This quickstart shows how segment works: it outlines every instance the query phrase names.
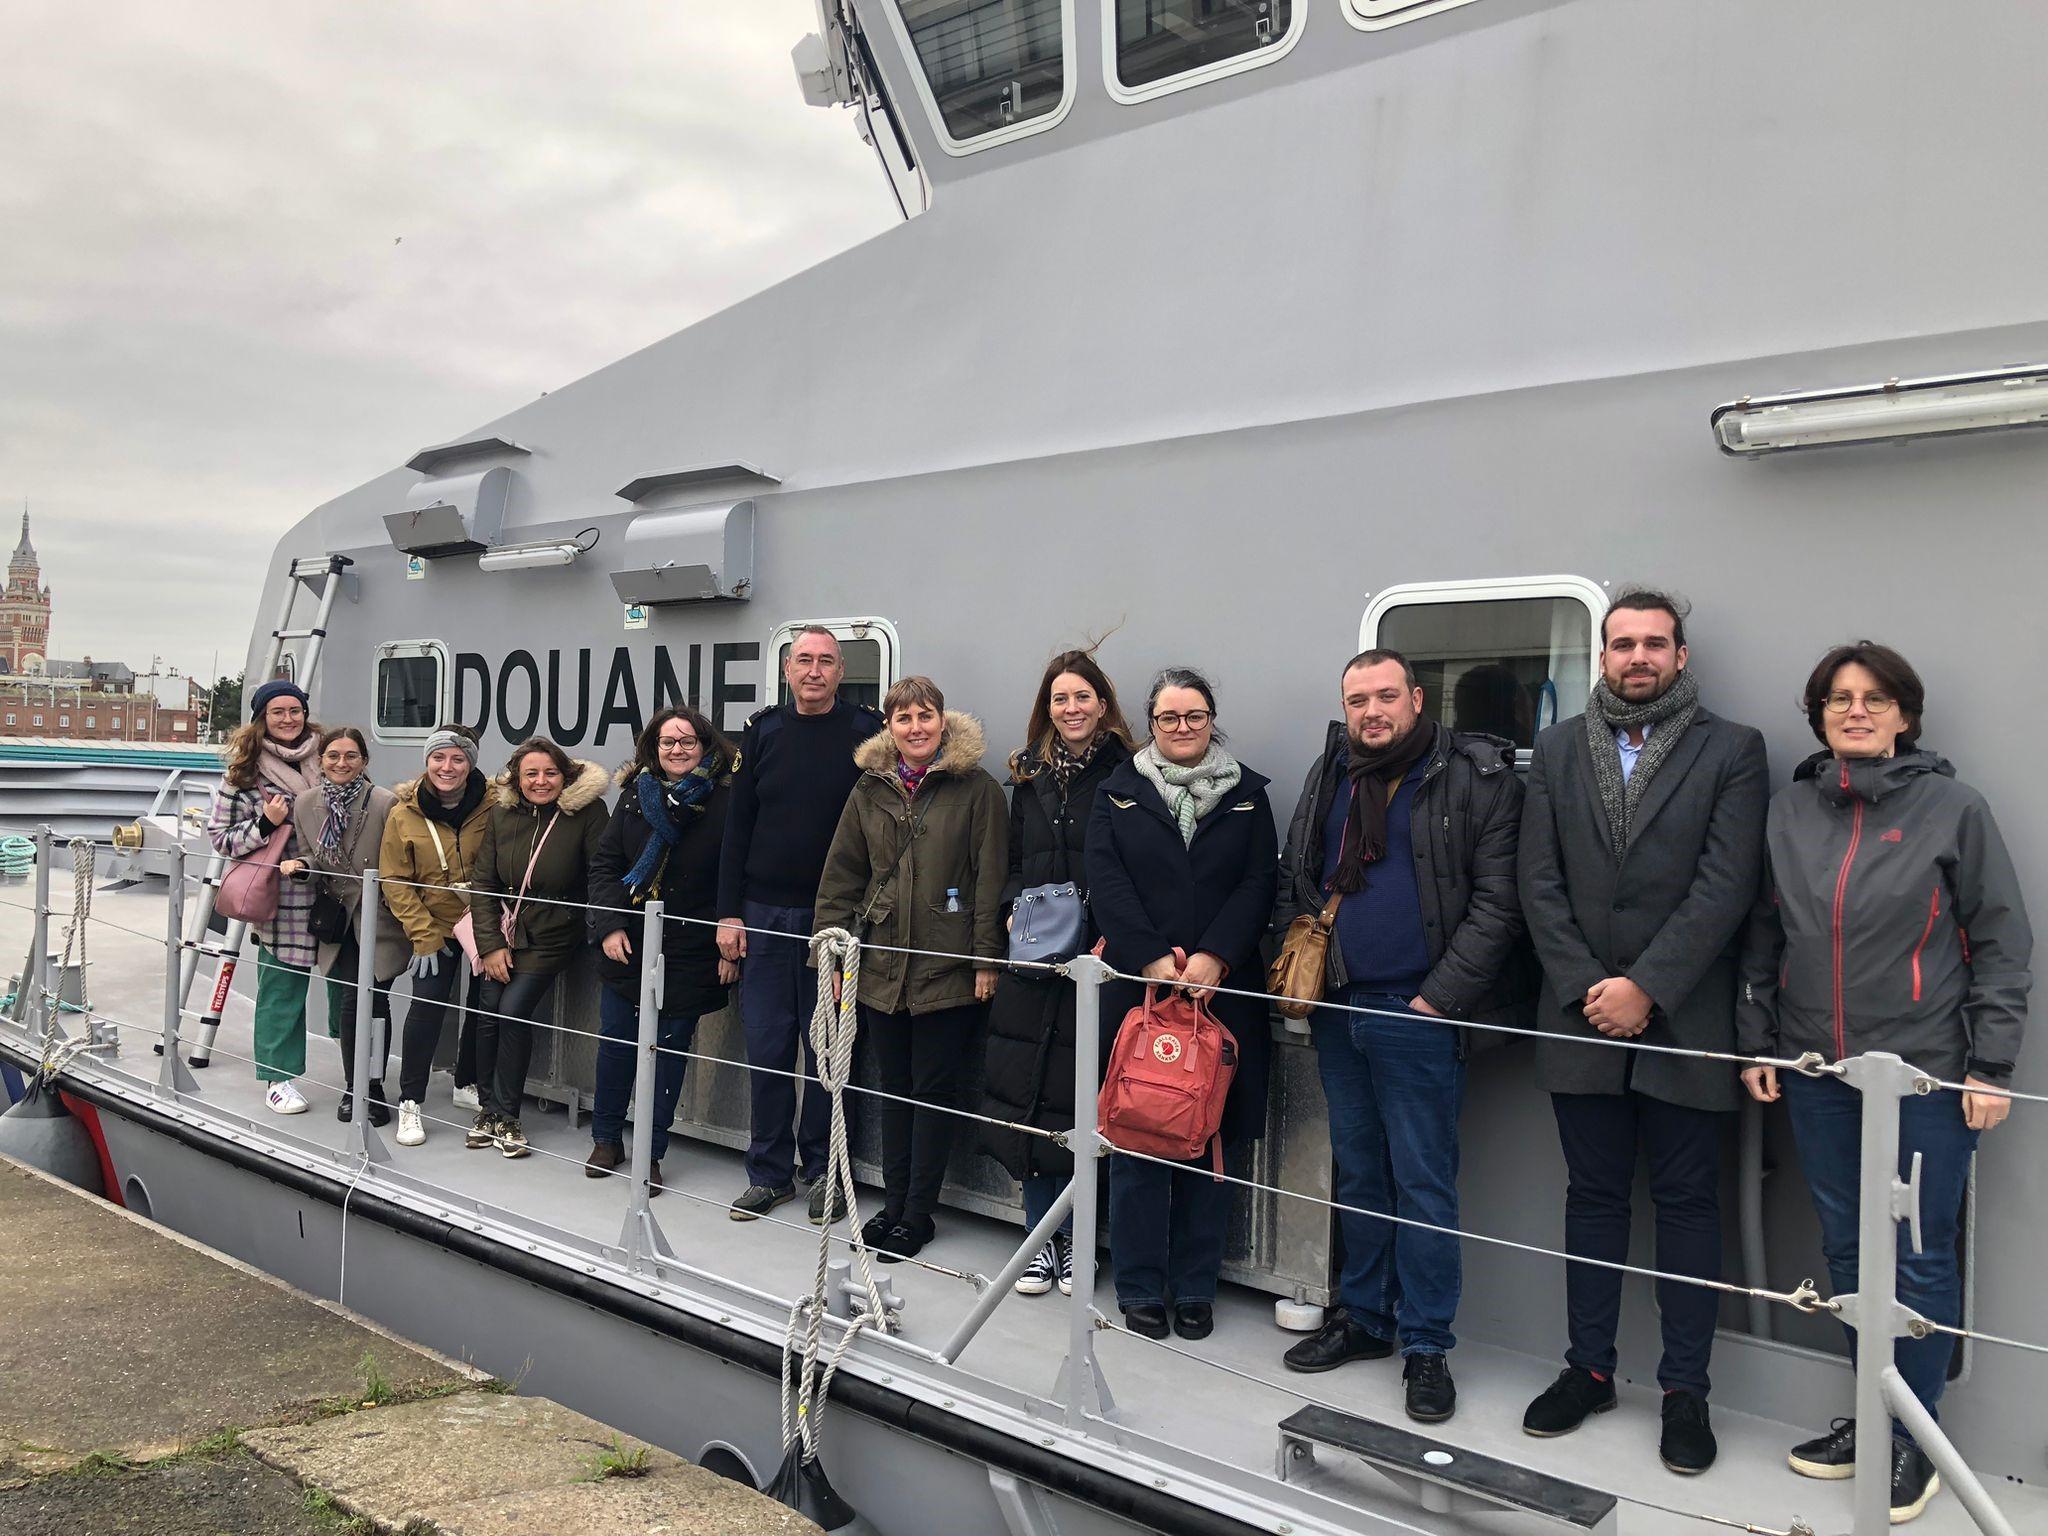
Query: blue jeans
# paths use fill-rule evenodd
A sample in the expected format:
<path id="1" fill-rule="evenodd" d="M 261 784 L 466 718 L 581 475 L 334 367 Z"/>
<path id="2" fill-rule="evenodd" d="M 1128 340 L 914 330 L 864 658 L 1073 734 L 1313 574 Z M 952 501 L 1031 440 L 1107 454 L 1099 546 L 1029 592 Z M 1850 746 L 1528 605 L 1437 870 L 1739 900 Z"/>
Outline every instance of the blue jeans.
<path id="1" fill-rule="evenodd" d="M 1232 1186 L 1215 1180 L 1209 1157 L 1170 1167 L 1112 1154 L 1109 1171 L 1110 1240 L 1118 1305 L 1213 1302 L 1216 1295 Z"/>
<path id="2" fill-rule="evenodd" d="M 1316 1011 L 1311 1027 L 1327 1103 L 1337 1202 L 1451 1229 L 1450 1233 L 1431 1232 L 1347 1212 L 1338 1215 L 1345 1251 L 1338 1296 L 1350 1317 L 1381 1338 L 1399 1337 L 1404 1355 L 1448 1351 L 1456 1343 L 1452 1328 L 1462 1284 L 1457 1178 L 1459 1169 L 1458 1125 L 1465 1076 L 1453 1028 L 1410 1012 L 1407 998 L 1353 988 L 1341 1000 L 1351 1005 L 1397 1012 L 1405 1018 Z"/>
<path id="3" fill-rule="evenodd" d="M 745 1162 L 748 1184 L 773 1187 L 789 1185 L 799 1165 L 808 1180 L 821 1176 L 826 1168 L 830 1100 L 817 1083 L 807 1030 L 815 1001 L 818 975 L 807 963 L 813 909 L 776 907 L 745 900 L 741 915 L 747 928 L 773 932 L 749 932 L 738 993 L 748 1064 L 762 1070 L 750 1071 L 750 1141 Z M 797 1109 L 797 1084 L 793 1076 L 801 1050 L 805 1078 L 801 1117 Z"/>
<path id="4" fill-rule="evenodd" d="M 1945 1091 L 1901 1100 L 1900 1175 L 1908 1174 L 1914 1153 L 1922 1156 L 1920 1206 L 1924 1249 L 1912 1253 L 1908 1228 L 1899 1227 L 1897 1273 L 1897 1300 L 1932 1321 L 1952 1326 L 1961 1322 L 1961 1284 L 1957 1254 L 1961 1207 L 1979 1134 L 1965 1125 L 1960 1094 Z M 1844 1082 L 1780 1071 L 1778 1081 L 1792 1121 L 1798 1155 L 1818 1216 L 1824 1255 L 1836 1293 L 1857 1290 L 1859 1266 L 1858 1200 L 1862 1103 L 1860 1093 Z M 1954 1345 L 1953 1336 L 1933 1333 L 1924 1339 L 1900 1338 L 1893 1357 L 1901 1376 L 1930 1414 L 1937 1414 Z M 1905 1430 L 1894 1419 L 1893 1434 L 1903 1436 Z M 1845 1330 L 1854 1349 L 1854 1330 Z"/>
<path id="5" fill-rule="evenodd" d="M 600 1043 L 597 1053 L 592 1113 L 592 1136 L 595 1143 L 622 1144 L 627 1114 L 632 1107 L 637 1067 L 638 1001 L 607 986 L 599 986 Z M 684 1056 L 664 1053 L 690 1051 L 699 1014 L 663 1014 L 657 1019 L 653 1121 L 649 1131 L 652 1159 L 657 1163 L 664 1157 L 688 1061 Z"/>
<path id="6" fill-rule="evenodd" d="M 1062 1176 L 1049 1174 L 1032 1174 L 1021 1181 L 1021 1187 L 1026 1229 L 1033 1229 L 1049 1212 L 1068 1180 Z M 1074 1228 L 1071 1208 L 1057 1231 L 1070 1237 Z"/>

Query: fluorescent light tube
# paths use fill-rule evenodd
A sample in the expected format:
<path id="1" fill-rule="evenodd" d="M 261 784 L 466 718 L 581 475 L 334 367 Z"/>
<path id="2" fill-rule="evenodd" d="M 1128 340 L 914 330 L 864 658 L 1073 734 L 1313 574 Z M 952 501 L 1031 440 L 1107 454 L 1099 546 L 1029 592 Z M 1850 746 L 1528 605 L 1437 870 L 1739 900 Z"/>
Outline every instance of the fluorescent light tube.
<path id="1" fill-rule="evenodd" d="M 486 551 L 478 557 L 479 569 L 487 571 L 532 569 L 541 567 L 570 565 L 583 548 L 573 541 L 553 541 L 543 543 L 509 546 Z"/>
<path id="2" fill-rule="evenodd" d="M 1723 451 L 1740 456 L 1792 449 L 1966 433 L 2048 424 L 2048 369 L 2030 366 L 1992 372 L 1893 382 L 1864 388 L 1747 399 L 1723 405 L 1713 413 L 1712 424 Z"/>

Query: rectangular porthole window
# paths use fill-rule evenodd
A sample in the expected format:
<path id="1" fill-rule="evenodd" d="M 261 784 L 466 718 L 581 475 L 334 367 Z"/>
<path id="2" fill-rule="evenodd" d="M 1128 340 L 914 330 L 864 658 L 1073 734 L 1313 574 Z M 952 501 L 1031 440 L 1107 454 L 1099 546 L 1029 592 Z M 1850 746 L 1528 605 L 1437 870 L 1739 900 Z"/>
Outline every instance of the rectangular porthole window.
<path id="1" fill-rule="evenodd" d="M 451 715 L 449 696 L 450 670 L 445 647 L 437 640 L 391 642 L 378 647 L 375 657 L 373 733 L 379 742 L 423 741 L 435 725 Z"/>
<path id="2" fill-rule="evenodd" d="M 1129 103 L 1274 61 L 1291 49 L 1307 11 L 1305 0 L 1105 0 L 1108 86 L 1116 98 Z"/>
<path id="3" fill-rule="evenodd" d="M 1426 714 L 1455 731 L 1496 735 L 1527 751 L 1541 729 L 1584 711 L 1595 674 L 1597 626 L 1607 604 L 1600 587 L 1582 578 L 1562 576 L 1412 585 L 1388 589 L 1374 597 L 1361 628 L 1361 648 L 1392 648 L 1407 657 L 1424 691 Z"/>
<path id="4" fill-rule="evenodd" d="M 1344 12 L 1348 22 L 1362 30 L 1379 30 L 1471 4 L 1473 0 L 1344 0 Z"/>
<path id="5" fill-rule="evenodd" d="M 897 638 L 892 625 L 881 619 L 864 618 L 819 621 L 838 639 L 844 668 L 838 697 L 879 710 L 883 696 L 896 679 Z M 768 689 L 778 704 L 789 702 L 791 696 L 784 667 L 794 645 L 796 626 L 790 623 L 778 629 L 768 650 L 771 672 Z"/>
<path id="6" fill-rule="evenodd" d="M 1054 125 L 1071 104 L 1073 92 L 1067 61 L 1072 33 L 1072 0 L 901 0 L 887 13 L 903 45 L 919 66 L 918 89 L 949 153 L 965 153 Z"/>

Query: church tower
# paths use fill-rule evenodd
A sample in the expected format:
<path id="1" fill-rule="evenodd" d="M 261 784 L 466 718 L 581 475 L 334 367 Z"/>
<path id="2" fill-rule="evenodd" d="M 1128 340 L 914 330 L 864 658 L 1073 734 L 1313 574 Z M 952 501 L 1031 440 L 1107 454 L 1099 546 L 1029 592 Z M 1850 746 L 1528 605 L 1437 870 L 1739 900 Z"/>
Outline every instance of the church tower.
<path id="1" fill-rule="evenodd" d="M 51 607 L 51 592 L 41 584 L 39 560 L 30 538 L 29 513 L 24 507 L 20 539 L 9 561 L 4 590 L 0 590 L 0 673 L 35 674 L 42 672 L 46 656 Z"/>

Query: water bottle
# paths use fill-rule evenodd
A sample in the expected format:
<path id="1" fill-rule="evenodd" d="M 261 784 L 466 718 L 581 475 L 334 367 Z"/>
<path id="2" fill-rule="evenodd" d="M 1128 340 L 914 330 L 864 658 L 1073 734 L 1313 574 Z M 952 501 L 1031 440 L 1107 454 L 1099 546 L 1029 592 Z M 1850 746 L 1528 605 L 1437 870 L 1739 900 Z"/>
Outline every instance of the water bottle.
<path id="1" fill-rule="evenodd" d="M 956 914 L 963 911 L 958 888 L 947 888 L 944 911 Z"/>

